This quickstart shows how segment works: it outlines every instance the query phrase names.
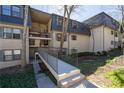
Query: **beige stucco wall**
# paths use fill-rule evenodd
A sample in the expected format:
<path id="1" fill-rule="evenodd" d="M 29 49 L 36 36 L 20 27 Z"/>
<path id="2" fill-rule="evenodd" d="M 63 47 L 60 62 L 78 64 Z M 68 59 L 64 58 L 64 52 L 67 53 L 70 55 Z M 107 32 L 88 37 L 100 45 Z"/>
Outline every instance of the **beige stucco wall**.
<path id="1" fill-rule="evenodd" d="M 111 31 L 115 31 L 112 29 L 104 26 L 101 26 L 91 29 L 90 44 L 90 48 L 89 48 L 91 53 L 92 51 L 93 53 L 93 35 L 94 37 L 94 52 L 101 51 L 107 51 L 115 47 L 113 46 L 115 45 L 111 45 L 111 41 L 118 41 L 118 40 L 117 36 L 116 38 L 114 38 L 114 34 L 112 35 L 111 36 Z"/>
<path id="2" fill-rule="evenodd" d="M 0 39 L 0 48 L 1 50 L 4 49 L 2 50 L 7 49 L 22 49 L 22 40 L 12 39 Z"/>
<path id="3" fill-rule="evenodd" d="M 31 30 L 34 31 L 32 30 L 37 31 L 41 31 L 42 32 L 47 31 L 47 23 L 46 25 L 44 24 L 34 23 L 33 21 Z"/>
<path id="4" fill-rule="evenodd" d="M 111 41 L 118 41 L 118 38 L 113 35 L 115 34 L 111 35 L 111 31 L 116 31 L 114 30 L 113 30 L 107 27 L 105 27 L 105 33 L 104 31 L 105 35 L 105 50 L 109 50 L 114 49 L 112 48 L 117 48 L 117 46 L 115 47 L 114 44 L 112 46 Z"/>
<path id="5" fill-rule="evenodd" d="M 22 39 L 4 39 L 0 38 L 0 50 L 13 49 L 22 49 Z M 4 62 L 0 62 L 0 69 L 3 68 L 17 65 L 21 65 L 22 64 L 22 60 L 18 60 L 14 61 L 10 61 Z M 18 28 L 23 30 L 25 28 L 22 26 L 10 24 L 0 24 L 0 27 L 7 27 L 14 28 Z M 29 40 L 30 39 L 26 38 L 26 43 L 27 41 L 26 46 L 26 61 L 28 65 L 29 62 Z M 28 36 L 29 27 L 27 30 L 27 34 Z"/>
<path id="6" fill-rule="evenodd" d="M 15 60 L 17 61 L 12 61 L 4 62 L 0 62 L 0 69 L 13 66 L 20 65 L 22 64 L 22 61 L 20 60 Z"/>
<path id="7" fill-rule="evenodd" d="M 94 49 L 95 53 L 97 51 L 102 51 L 103 49 L 103 26 L 99 26 L 101 27 L 98 27 L 91 29 L 90 44 L 90 52 L 93 52 L 93 37 L 94 39 Z"/>
<path id="8" fill-rule="evenodd" d="M 74 48 L 78 49 L 78 52 L 84 52 L 89 51 L 89 36 L 76 34 L 70 34 L 69 38 L 70 40 L 70 49 L 74 49 Z M 60 47 L 60 41 L 57 41 L 56 38 L 56 34 L 61 32 L 57 31 L 53 31 L 52 36 L 52 43 L 49 44 L 53 47 Z M 67 39 L 64 43 L 63 48 L 68 48 L 68 36 Z M 77 40 L 73 40 L 71 39 L 71 35 L 76 35 L 77 36 Z"/>

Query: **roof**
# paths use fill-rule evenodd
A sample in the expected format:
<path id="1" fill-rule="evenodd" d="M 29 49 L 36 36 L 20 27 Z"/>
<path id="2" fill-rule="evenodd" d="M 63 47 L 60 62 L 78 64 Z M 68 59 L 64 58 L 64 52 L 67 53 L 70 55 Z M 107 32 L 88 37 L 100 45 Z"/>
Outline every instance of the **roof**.
<path id="1" fill-rule="evenodd" d="M 103 25 L 107 26 L 115 30 L 118 30 L 119 26 L 119 22 L 104 12 L 102 12 L 98 14 L 82 22 L 86 24 L 91 28 L 93 28 L 98 26 Z"/>
<path id="2" fill-rule="evenodd" d="M 89 37 L 90 33 L 90 27 L 89 29 L 88 25 L 85 24 L 75 20 L 71 19 L 69 19 L 68 31 L 67 29 L 67 31 L 71 33 L 79 34 L 88 35 Z M 56 17 L 60 17 L 61 19 L 64 17 L 56 14 L 52 14 L 52 30 L 55 31 L 62 31 L 62 26 L 58 26 L 57 23 Z M 72 23 L 73 21 L 77 23 L 78 25 L 78 26 L 75 30 L 72 26 Z"/>

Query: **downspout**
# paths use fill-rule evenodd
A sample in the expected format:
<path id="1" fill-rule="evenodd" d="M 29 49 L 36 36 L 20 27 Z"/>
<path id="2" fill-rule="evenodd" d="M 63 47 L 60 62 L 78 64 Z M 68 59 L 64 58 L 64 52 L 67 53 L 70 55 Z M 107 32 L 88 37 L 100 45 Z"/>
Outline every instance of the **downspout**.
<path id="1" fill-rule="evenodd" d="M 105 49 L 105 43 L 104 40 L 105 42 L 104 38 L 105 40 L 104 36 L 105 38 L 104 31 L 105 26 L 103 26 L 103 52 Z"/>
<path id="2" fill-rule="evenodd" d="M 92 49 L 94 53 L 94 48 L 95 42 L 93 30 L 91 30 L 91 32 L 93 40 L 93 49 Z"/>
<path id="3" fill-rule="evenodd" d="M 115 30 L 114 32 L 114 50 L 115 48 Z"/>

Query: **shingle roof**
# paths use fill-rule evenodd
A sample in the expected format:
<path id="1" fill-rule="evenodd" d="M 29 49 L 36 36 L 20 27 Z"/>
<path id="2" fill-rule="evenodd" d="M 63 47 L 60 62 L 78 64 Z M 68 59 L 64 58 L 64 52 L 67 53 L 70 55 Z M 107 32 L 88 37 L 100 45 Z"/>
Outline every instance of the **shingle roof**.
<path id="1" fill-rule="evenodd" d="M 119 22 L 104 12 L 102 12 L 84 21 L 83 23 L 87 24 L 90 28 L 93 28 L 98 26 L 103 25 L 107 26 L 115 30 L 118 30 L 119 24 Z"/>
<path id="2" fill-rule="evenodd" d="M 88 35 L 89 37 L 90 33 L 90 27 L 89 29 L 88 25 L 85 24 L 75 20 L 71 19 L 70 18 L 69 23 L 68 30 L 67 31 L 71 33 L 81 34 L 84 35 Z M 52 14 L 52 25 L 51 23 L 52 27 L 51 25 L 53 31 L 62 31 L 62 25 L 60 26 L 57 25 L 57 19 L 56 21 L 57 17 L 58 17 L 62 19 L 64 17 L 56 14 Z M 75 30 L 72 26 L 72 22 L 76 22 L 78 26 Z"/>

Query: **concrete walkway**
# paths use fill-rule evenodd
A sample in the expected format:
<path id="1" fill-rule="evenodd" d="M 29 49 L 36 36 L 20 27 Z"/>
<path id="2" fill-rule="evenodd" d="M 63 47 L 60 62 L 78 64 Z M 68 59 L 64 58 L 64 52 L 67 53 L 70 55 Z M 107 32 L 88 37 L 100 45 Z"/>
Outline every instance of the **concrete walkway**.
<path id="1" fill-rule="evenodd" d="M 50 79 L 50 78 L 43 73 L 38 73 L 41 69 L 38 63 L 34 61 L 33 63 L 32 61 L 33 65 L 34 71 L 37 84 L 38 88 L 57 88 L 57 87 Z"/>
<path id="2" fill-rule="evenodd" d="M 96 86 L 87 80 L 81 80 L 83 81 L 72 86 L 72 88 L 97 88 L 97 86 Z"/>

